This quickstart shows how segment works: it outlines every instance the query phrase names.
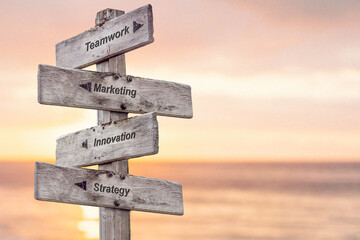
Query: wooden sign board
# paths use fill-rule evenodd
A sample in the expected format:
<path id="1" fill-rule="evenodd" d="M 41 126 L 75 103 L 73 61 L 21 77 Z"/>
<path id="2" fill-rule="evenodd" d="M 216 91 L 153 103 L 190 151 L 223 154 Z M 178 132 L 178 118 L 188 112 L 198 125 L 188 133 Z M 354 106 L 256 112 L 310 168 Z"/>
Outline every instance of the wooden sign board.
<path id="1" fill-rule="evenodd" d="M 158 152 L 158 124 L 155 112 L 142 115 L 124 120 L 115 121 L 115 122 L 93 127 L 63 136 L 57 139 L 56 156 L 56 164 L 60 166 L 78 167 L 102 164 L 114 161 L 121 160 L 159 153 Z"/>
<path id="2" fill-rule="evenodd" d="M 153 33 L 153 24 L 152 5 L 147 5 L 137 9 L 108 21 L 103 24 L 71 38 L 61 42 L 56 45 L 56 65 L 61 67 L 76 68 L 82 68 L 102 61 L 115 56 L 132 50 L 148 44 L 154 42 Z"/>
<path id="3" fill-rule="evenodd" d="M 189 85 L 130 76 L 122 77 L 114 73 L 87 71 L 62 68 L 46 65 L 39 65 L 38 72 L 38 102 L 43 104 L 94 109 L 113 111 L 119 111 L 131 113 L 138 113 L 155 112 L 159 115 L 184 118 L 192 118 L 193 114 L 192 106 L 191 89 Z"/>
<path id="4" fill-rule="evenodd" d="M 183 208 L 182 185 L 178 183 L 162 180 L 141 177 L 124 174 L 116 174 L 110 171 L 103 171 L 78 168 L 72 168 L 62 167 L 46 163 L 36 162 L 35 167 L 35 199 L 40 200 L 94 206 L 151 212 L 178 215 L 183 215 Z"/>

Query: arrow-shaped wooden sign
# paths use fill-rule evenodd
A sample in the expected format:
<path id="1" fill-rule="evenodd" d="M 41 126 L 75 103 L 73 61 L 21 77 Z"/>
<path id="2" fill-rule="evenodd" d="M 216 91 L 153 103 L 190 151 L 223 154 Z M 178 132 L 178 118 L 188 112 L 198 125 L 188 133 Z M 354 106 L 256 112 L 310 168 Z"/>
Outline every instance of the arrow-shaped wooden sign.
<path id="1" fill-rule="evenodd" d="M 35 167 L 35 198 L 39 200 L 104 207 L 124 209 L 177 215 L 183 215 L 183 208 L 182 185 L 178 183 L 162 180 L 135 176 L 124 174 L 116 174 L 110 171 L 102 171 L 79 168 L 72 168 L 62 167 L 46 163 L 36 162 Z"/>
<path id="2" fill-rule="evenodd" d="M 102 164 L 114 161 L 155 154 L 158 152 L 158 124 L 155 112 L 142 115 L 124 120 L 120 120 L 115 122 L 97 126 L 63 136 L 57 139 L 56 156 L 56 164 L 62 166 L 78 167 Z"/>
<path id="3" fill-rule="evenodd" d="M 153 22 L 152 9 L 151 5 L 147 5 L 137 9 L 108 21 L 103 24 L 71 38 L 63 41 L 56 45 L 56 65 L 61 67 L 76 68 L 82 68 L 102 61 L 112 57 L 132 50 L 148 44 L 154 42 L 153 33 Z"/>
<path id="4" fill-rule="evenodd" d="M 192 108 L 191 87 L 188 85 L 165 81 L 155 80 L 131 76 L 121 77 L 114 73 L 86 71 L 80 70 L 61 68 L 45 65 L 39 65 L 38 72 L 38 101 L 42 104 L 54 105 L 74 107 L 134 113 L 138 113 L 155 112 L 159 115 L 184 118 L 192 118 L 193 114 Z"/>

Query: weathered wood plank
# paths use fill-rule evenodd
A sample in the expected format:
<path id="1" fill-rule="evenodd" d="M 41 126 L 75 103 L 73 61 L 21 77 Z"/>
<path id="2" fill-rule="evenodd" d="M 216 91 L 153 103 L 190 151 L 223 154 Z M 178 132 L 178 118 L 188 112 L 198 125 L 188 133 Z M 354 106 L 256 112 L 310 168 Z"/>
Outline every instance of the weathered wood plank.
<path id="1" fill-rule="evenodd" d="M 34 197 L 39 200 L 75 204 L 133 210 L 160 213 L 178 215 L 183 215 L 183 208 L 182 185 L 178 183 L 162 180 L 142 177 L 125 174 L 117 174 L 111 171 L 97 170 L 93 170 L 78 168 L 68 168 L 46 163 L 36 162 L 35 167 L 35 181 L 34 186 L 35 190 Z"/>
<path id="2" fill-rule="evenodd" d="M 149 113 L 124 120 L 121 120 L 93 127 L 63 136 L 57 139 L 56 156 L 56 164 L 60 166 L 79 167 L 108 163 L 114 161 L 154 154 L 158 153 L 158 124 L 155 113 Z"/>
<path id="3" fill-rule="evenodd" d="M 138 113 L 155 112 L 159 115 L 184 118 L 192 118 L 193 112 L 192 108 L 191 87 L 188 85 L 165 81 L 155 80 L 130 76 L 121 76 L 115 73 L 87 71 L 62 68 L 46 65 L 39 65 L 38 72 L 38 99 L 39 103 L 43 104 L 64 106 L 113 111 L 122 111 L 132 113 Z"/>
<path id="4" fill-rule="evenodd" d="M 89 30 L 71 38 L 63 41 L 56 45 L 56 65 L 58 66 L 72 68 L 82 68 L 102 61 L 115 56 L 132 50 L 148 44 L 154 42 L 153 33 L 153 23 L 152 6 L 149 4 L 125 14 L 103 23 Z"/>

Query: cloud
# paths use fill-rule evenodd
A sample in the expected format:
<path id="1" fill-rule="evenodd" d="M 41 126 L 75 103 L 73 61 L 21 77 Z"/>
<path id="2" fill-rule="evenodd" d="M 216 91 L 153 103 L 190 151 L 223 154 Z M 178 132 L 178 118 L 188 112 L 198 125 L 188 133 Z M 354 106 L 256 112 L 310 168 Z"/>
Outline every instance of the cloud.
<path id="1" fill-rule="evenodd" d="M 157 79 L 186 83 L 192 86 L 194 105 L 194 119 L 186 120 L 161 118 L 163 140 L 160 157 L 222 157 L 237 158 L 259 154 L 257 149 L 268 149 L 260 156 L 265 157 L 280 156 L 284 149 L 284 156 L 306 156 L 324 156 L 326 149 L 335 156 L 359 156 L 359 144 L 356 138 L 359 134 L 360 62 L 360 48 L 358 42 L 360 38 L 359 1 L 237 1 L 233 0 L 223 1 L 172 1 L 156 0 L 152 2 L 154 15 L 155 42 L 149 45 L 126 54 L 128 74 Z M 1 151 L 8 156 L 16 156 L 20 145 L 24 150 L 21 156 L 53 156 L 54 140 L 61 134 L 81 129 L 95 124 L 95 111 L 41 105 L 37 104 L 37 85 L 36 76 L 38 63 L 55 65 L 55 44 L 93 27 L 96 12 L 109 7 L 129 11 L 148 3 L 144 1 L 108 1 L 104 2 L 72 1 L 14 1 L 0 1 L 0 13 L 2 14 L 0 44 L 0 67 L 2 91 L 0 98 L 0 107 L 2 131 L 5 136 L 12 136 L 13 142 L 3 138 Z M 184 127 L 179 133 L 179 125 Z"/>

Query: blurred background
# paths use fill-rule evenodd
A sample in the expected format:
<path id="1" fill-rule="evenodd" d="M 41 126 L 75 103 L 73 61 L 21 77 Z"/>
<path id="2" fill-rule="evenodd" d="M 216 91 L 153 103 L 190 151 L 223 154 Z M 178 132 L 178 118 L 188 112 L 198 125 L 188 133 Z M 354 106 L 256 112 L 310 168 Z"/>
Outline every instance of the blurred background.
<path id="1" fill-rule="evenodd" d="M 96 125 L 96 111 L 43 105 L 37 102 L 37 64 L 55 65 L 55 44 L 94 27 L 96 13 L 106 8 L 120 9 L 128 12 L 149 3 L 153 6 L 155 42 L 126 54 L 127 73 L 136 76 L 189 84 L 192 88 L 194 118 L 189 120 L 158 116 L 160 133 L 160 149 L 158 155 L 130 160 L 130 174 L 175 181 L 183 183 L 185 215 L 181 217 L 137 212 L 132 212 L 131 227 L 132 239 L 268 239 L 360 239 L 360 1 L 352 0 L 290 0 L 259 1 L 255 0 L 210 0 L 142 1 L 138 0 L 108 1 L 42 1 L 0 0 L 0 74 L 1 91 L 0 99 L 0 239 L 98 239 L 98 208 L 37 201 L 33 199 L 33 174 L 35 161 L 55 163 L 56 137 Z"/>

